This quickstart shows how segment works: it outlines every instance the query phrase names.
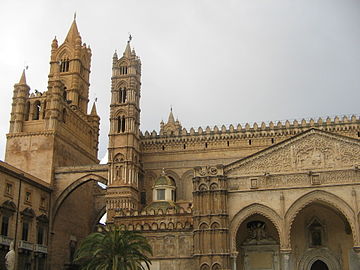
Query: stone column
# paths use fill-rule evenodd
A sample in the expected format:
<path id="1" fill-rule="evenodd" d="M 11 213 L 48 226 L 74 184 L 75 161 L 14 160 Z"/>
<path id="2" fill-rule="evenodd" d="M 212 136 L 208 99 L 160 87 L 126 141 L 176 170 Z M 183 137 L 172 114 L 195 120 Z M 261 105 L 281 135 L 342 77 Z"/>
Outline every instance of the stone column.
<path id="1" fill-rule="evenodd" d="M 237 260 L 238 252 L 235 252 L 231 254 L 232 266 L 232 270 L 237 270 Z"/>
<path id="2" fill-rule="evenodd" d="M 281 270 L 291 270 L 290 263 L 290 259 L 291 251 L 290 249 L 288 250 L 280 250 L 281 264 Z"/>
<path id="3" fill-rule="evenodd" d="M 359 267 L 360 265 L 360 246 L 356 246 L 354 247 L 353 248 L 353 249 L 355 253 L 357 256 L 357 262 Z"/>

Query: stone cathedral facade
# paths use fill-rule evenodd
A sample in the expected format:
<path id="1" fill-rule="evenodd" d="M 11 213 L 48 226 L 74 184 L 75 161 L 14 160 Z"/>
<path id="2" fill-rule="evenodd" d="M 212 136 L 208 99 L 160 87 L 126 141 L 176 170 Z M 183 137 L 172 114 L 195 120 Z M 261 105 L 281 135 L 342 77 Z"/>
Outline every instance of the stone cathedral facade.
<path id="1" fill-rule="evenodd" d="M 356 116 L 260 124 L 184 129 L 171 110 L 167 122 L 161 122 L 159 132 L 140 132 L 141 62 L 129 42 L 121 55 L 114 54 L 112 61 L 110 113 L 110 123 L 107 164 L 99 164 L 97 157 L 100 120 L 94 103 L 89 113 L 89 78 L 91 67 L 91 48 L 82 42 L 75 20 L 61 46 L 55 38 L 51 45 L 50 69 L 47 90 L 32 92 L 26 82 L 25 72 L 14 88 L 11 117 L 4 164 L 0 164 L 0 182 L 6 184 L 6 190 L 0 189 L 0 217 L 4 228 L 16 223 L 19 230 L 1 230 L 0 246 L 6 251 L 10 242 L 15 240 L 19 269 L 76 269 L 73 263 L 74 250 L 86 235 L 95 230 L 100 217 L 106 212 L 108 225 L 115 225 L 127 230 L 138 230 L 147 237 L 154 250 L 151 269 L 156 270 L 200 269 L 205 270 L 233 269 L 250 270 L 274 270 L 359 269 L 360 265 L 360 119 Z M 19 197 L 9 195 L 9 184 L 17 188 L 16 180 L 25 177 L 27 190 L 18 190 Z M 39 223 L 44 234 L 39 244 Z M 33 199 L 21 203 L 23 195 L 28 199 L 29 193 Z M 99 187 L 98 182 L 106 184 L 106 188 Z M 26 240 L 23 233 L 27 229 Z"/>

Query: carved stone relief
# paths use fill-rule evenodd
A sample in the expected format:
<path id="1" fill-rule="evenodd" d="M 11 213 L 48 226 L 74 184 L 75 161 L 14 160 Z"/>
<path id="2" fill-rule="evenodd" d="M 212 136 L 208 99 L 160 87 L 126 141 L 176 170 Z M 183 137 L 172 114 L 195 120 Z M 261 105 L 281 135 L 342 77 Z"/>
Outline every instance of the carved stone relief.
<path id="1" fill-rule="evenodd" d="M 192 234 L 188 235 L 166 234 L 168 235 L 155 236 L 147 237 L 149 243 L 152 247 L 153 251 L 153 257 L 187 257 L 191 256 L 193 242 L 192 244 Z"/>
<path id="2" fill-rule="evenodd" d="M 313 130 L 307 134 L 266 150 L 249 158 L 230 165 L 225 170 L 230 175 L 246 175 L 260 173 L 275 173 L 293 171 L 307 171 L 315 169 L 331 169 L 337 167 L 351 167 L 360 164 L 360 145 L 349 139 L 344 139 L 335 135 L 331 135 L 318 131 Z"/>

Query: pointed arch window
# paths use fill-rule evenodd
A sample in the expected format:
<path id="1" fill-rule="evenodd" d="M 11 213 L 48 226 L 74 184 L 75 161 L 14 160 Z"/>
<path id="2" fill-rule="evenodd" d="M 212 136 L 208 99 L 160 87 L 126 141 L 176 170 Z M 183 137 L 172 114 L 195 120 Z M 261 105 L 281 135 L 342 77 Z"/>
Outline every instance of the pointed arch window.
<path id="1" fill-rule="evenodd" d="M 125 103 L 127 98 L 127 91 L 125 87 L 121 88 L 120 87 L 119 94 L 119 103 Z"/>
<path id="2" fill-rule="evenodd" d="M 125 116 L 118 116 L 117 121 L 117 131 L 118 133 L 123 132 L 125 132 L 126 124 Z"/>
<path id="3" fill-rule="evenodd" d="M 69 70 L 69 64 L 70 62 L 68 57 L 65 58 L 60 61 L 60 72 L 68 72 Z"/>
<path id="4" fill-rule="evenodd" d="M 35 120 L 39 120 L 41 107 L 40 102 L 41 101 L 36 101 L 33 106 L 34 106 L 33 109 L 33 118 L 31 119 Z"/>
<path id="5" fill-rule="evenodd" d="M 120 66 L 120 75 L 124 75 L 128 74 L 128 67 L 126 66 Z"/>

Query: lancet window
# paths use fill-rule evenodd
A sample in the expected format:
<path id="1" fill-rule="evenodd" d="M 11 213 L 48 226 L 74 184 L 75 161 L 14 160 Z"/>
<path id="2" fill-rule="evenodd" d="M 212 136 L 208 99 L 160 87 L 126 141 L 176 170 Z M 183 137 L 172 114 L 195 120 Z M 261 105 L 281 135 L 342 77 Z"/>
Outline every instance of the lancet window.
<path id="1" fill-rule="evenodd" d="M 40 101 L 36 101 L 33 106 L 33 120 L 39 120 L 40 114 L 41 104 L 40 106 Z"/>
<path id="2" fill-rule="evenodd" d="M 65 58 L 61 60 L 60 63 L 60 72 L 68 72 L 69 70 L 69 62 L 70 64 L 69 58 Z"/>
<path id="3" fill-rule="evenodd" d="M 119 102 L 121 103 L 125 103 L 127 98 L 127 91 L 125 87 L 124 88 L 120 88 L 119 93 Z"/>
<path id="4" fill-rule="evenodd" d="M 117 131 L 118 133 L 123 132 L 125 132 L 126 125 L 126 121 L 125 116 L 118 116 L 117 121 Z"/>
<path id="5" fill-rule="evenodd" d="M 128 74 L 128 67 L 126 66 L 120 66 L 120 75 L 124 75 Z"/>

